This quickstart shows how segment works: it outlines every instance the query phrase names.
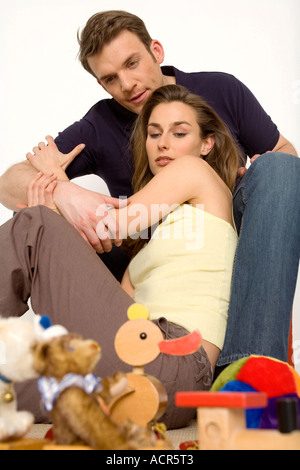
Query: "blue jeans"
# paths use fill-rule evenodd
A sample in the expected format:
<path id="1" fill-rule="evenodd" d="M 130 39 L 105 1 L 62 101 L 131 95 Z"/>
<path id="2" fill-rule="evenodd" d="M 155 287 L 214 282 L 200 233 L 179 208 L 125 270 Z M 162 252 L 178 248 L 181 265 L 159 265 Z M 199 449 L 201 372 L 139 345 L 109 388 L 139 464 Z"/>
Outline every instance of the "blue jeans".
<path id="1" fill-rule="evenodd" d="M 280 153 L 269 153 L 259 157 L 250 167 L 234 193 L 234 216 L 240 237 L 236 254 L 232 286 L 232 292 L 224 348 L 219 358 L 218 366 L 226 365 L 251 354 L 269 356 L 287 362 L 288 344 L 292 308 L 298 272 L 300 248 L 300 158 Z"/>

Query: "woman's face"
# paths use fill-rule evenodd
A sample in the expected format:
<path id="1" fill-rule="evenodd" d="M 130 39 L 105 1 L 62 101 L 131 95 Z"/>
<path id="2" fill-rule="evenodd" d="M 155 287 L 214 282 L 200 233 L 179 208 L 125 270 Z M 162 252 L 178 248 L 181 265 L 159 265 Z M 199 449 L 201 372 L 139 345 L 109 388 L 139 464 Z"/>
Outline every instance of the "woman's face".
<path id="1" fill-rule="evenodd" d="M 174 160 L 186 155 L 190 155 L 199 157 L 203 154 L 208 154 L 205 150 L 205 143 L 200 136 L 200 129 L 196 117 L 196 113 L 192 107 L 180 102 L 174 102 L 170 103 L 162 103 L 155 107 L 151 114 L 149 119 L 146 146 L 151 172 L 155 175 Z"/>

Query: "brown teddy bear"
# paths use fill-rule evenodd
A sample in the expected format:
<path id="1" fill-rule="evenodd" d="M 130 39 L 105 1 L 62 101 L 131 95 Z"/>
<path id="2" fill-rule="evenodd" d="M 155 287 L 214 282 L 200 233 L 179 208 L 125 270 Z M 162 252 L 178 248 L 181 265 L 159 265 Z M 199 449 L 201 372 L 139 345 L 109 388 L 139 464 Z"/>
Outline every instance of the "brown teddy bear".
<path id="1" fill-rule="evenodd" d="M 137 437 L 143 434 L 138 429 L 136 434 L 132 427 L 125 423 L 123 428 L 116 425 L 111 420 L 103 402 L 107 404 L 111 398 L 124 391 L 127 385 L 127 380 L 124 374 L 118 373 L 112 377 L 100 379 L 91 373 L 101 357 L 101 348 L 94 340 L 84 340 L 78 335 L 68 334 L 54 338 L 37 346 L 34 357 L 34 366 L 40 377 L 38 384 L 46 409 L 49 413 L 53 426 L 55 442 L 60 445 L 85 444 L 95 449 L 108 450 L 120 450 L 141 448 L 146 442 L 141 443 Z M 150 440 L 145 445 L 153 445 L 153 436 L 148 436 Z"/>

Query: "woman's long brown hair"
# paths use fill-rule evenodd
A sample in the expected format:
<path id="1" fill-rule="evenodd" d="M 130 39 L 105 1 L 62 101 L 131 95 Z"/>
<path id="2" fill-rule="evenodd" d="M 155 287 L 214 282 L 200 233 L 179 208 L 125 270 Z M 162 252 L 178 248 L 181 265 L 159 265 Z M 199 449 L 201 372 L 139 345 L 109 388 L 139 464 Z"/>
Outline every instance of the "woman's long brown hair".
<path id="1" fill-rule="evenodd" d="M 208 136 L 213 135 L 215 142 L 213 147 L 209 154 L 205 157 L 206 162 L 212 167 L 225 183 L 232 192 L 234 188 L 239 164 L 239 150 L 233 139 L 230 132 L 225 124 L 214 110 L 199 96 L 191 93 L 184 87 L 177 85 L 168 85 L 160 88 L 155 91 L 144 106 L 142 111 L 137 120 L 135 126 L 132 136 L 132 141 L 134 157 L 134 173 L 132 182 L 134 194 L 142 189 L 153 177 L 152 173 L 149 166 L 148 157 L 146 150 L 146 143 L 148 132 L 148 125 L 151 114 L 156 106 L 162 103 L 170 103 L 178 101 L 191 107 L 195 110 L 201 139 L 205 140 Z M 136 255 L 139 250 L 147 243 L 147 240 L 127 240 L 127 245 L 130 249 L 132 255 Z"/>
<path id="2" fill-rule="evenodd" d="M 206 162 L 211 166 L 226 184 L 232 192 L 233 191 L 236 179 L 239 162 L 239 150 L 232 137 L 230 132 L 225 124 L 214 110 L 199 96 L 191 93 L 184 87 L 177 85 L 169 85 L 160 88 L 155 91 L 149 99 L 138 118 L 133 133 L 134 163 L 135 169 L 133 179 L 133 188 L 135 193 L 144 187 L 153 177 L 149 165 L 146 151 L 147 129 L 150 116 L 155 107 L 162 103 L 170 103 L 178 101 L 192 107 L 196 113 L 199 130 L 201 139 L 205 140 L 208 136 L 213 135 L 215 140 L 215 144 L 210 152 L 205 158 Z"/>

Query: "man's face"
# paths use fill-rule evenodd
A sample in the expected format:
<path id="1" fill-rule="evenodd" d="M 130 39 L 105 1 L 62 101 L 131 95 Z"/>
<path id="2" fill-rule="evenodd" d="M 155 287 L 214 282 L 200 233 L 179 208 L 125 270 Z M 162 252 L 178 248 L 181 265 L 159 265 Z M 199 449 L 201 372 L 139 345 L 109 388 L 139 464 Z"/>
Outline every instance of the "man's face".
<path id="1" fill-rule="evenodd" d="M 153 92 L 153 91 L 169 82 L 168 78 L 163 76 L 160 66 L 164 58 L 164 52 L 161 44 L 157 41 L 152 41 L 151 46 L 151 55 L 138 36 L 124 29 L 117 37 L 104 47 L 101 53 L 94 55 L 88 59 L 89 65 L 102 87 L 120 104 L 127 109 L 137 114 L 141 112 L 143 106 Z"/>

